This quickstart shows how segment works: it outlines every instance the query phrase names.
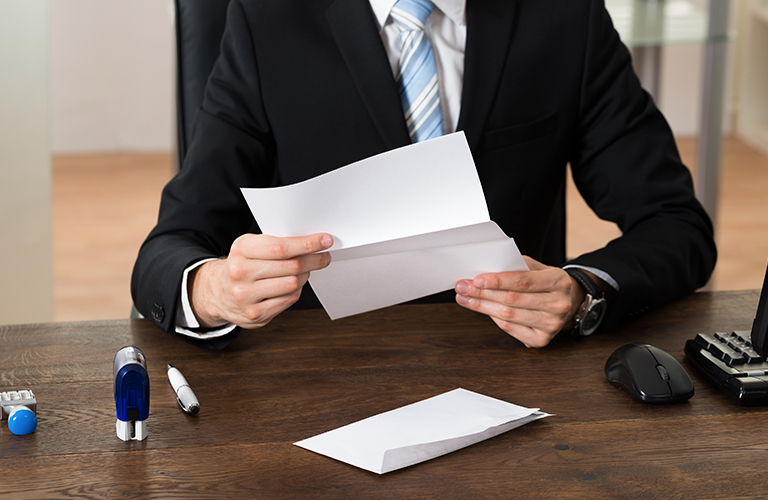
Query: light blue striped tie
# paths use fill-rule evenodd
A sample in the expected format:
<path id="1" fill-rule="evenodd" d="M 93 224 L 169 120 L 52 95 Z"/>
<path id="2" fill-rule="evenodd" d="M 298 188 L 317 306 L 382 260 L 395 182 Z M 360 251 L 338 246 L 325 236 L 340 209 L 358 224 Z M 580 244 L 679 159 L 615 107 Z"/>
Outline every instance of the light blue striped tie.
<path id="1" fill-rule="evenodd" d="M 424 30 L 426 20 L 434 8 L 434 4 L 429 0 L 398 0 L 392 8 L 390 15 L 401 31 L 401 40 L 402 44 L 399 73 L 396 78 L 407 125 L 412 142 L 418 142 L 442 135 L 442 124 L 436 68 L 432 48 Z"/>

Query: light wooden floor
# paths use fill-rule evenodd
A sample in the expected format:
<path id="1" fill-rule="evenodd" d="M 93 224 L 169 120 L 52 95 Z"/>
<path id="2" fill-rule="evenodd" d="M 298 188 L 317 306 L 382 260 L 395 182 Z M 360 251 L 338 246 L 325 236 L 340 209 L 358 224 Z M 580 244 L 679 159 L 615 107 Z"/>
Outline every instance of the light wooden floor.
<path id="1" fill-rule="evenodd" d="M 143 240 L 154 225 L 157 218 L 161 189 L 173 174 L 172 154 L 132 154 L 127 155 L 59 156 L 53 160 L 53 243 L 54 265 L 54 314 L 57 321 L 127 318 L 131 308 L 130 279 L 133 263 Z"/>
<path id="2" fill-rule="evenodd" d="M 132 265 L 140 245 L 156 220 L 161 188 L 173 174 L 173 158 L 171 153 L 154 154 L 59 156 L 54 158 L 53 192 L 55 321 L 127 318 L 131 305 L 129 286 Z M 721 185 L 721 197 L 717 236 L 720 258 L 709 288 L 716 290 L 758 288 L 762 285 L 768 256 L 768 159 L 735 139 L 725 140 Z M 597 248 L 619 234 L 614 225 L 596 219 L 570 184 L 568 200 L 568 254 L 575 255 Z M 692 165 L 695 159 L 695 140 L 680 139 L 679 146 L 686 163 Z"/>

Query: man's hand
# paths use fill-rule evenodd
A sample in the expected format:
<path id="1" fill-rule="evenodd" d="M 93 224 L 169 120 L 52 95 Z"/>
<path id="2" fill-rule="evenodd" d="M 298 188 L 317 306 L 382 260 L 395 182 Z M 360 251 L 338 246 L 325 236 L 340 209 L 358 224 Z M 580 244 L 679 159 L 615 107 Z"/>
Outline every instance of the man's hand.
<path id="1" fill-rule="evenodd" d="M 529 347 L 541 348 L 547 345 L 559 331 L 572 326 L 574 315 L 585 298 L 585 292 L 581 286 L 562 269 L 547 266 L 524 255 L 529 271 L 491 273 L 479 275 L 472 280 L 463 280 L 458 282 L 455 287 L 457 303 L 467 308 L 490 316 L 499 327 Z"/>
<path id="2" fill-rule="evenodd" d="M 329 265 L 331 259 L 328 253 L 315 253 L 330 248 L 333 244 L 333 238 L 327 234 L 316 234 L 304 237 L 277 238 L 265 235 L 245 234 L 233 243 L 228 258 L 208 262 L 191 271 L 188 280 L 188 291 L 192 309 L 202 327 L 215 327 L 230 323 L 249 329 L 262 327 L 298 300 L 303 286 L 308 279 L 311 271 L 322 269 Z"/>

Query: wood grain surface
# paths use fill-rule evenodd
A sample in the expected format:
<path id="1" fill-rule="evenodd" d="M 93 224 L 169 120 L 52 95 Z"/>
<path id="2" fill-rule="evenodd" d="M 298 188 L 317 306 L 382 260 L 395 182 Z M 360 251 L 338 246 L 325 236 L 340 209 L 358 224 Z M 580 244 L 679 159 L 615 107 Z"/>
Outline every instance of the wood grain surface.
<path id="1" fill-rule="evenodd" d="M 684 342 L 698 333 L 750 328 L 758 297 L 757 291 L 697 293 L 605 335 L 579 339 L 560 336 L 544 350 L 529 350 L 499 330 L 489 319 L 451 304 L 396 307 L 331 322 L 323 311 L 289 311 L 260 331 L 245 331 L 225 351 L 204 351 L 157 329 L 146 319 L 0 326 L 0 390 L 32 389 L 37 397 L 39 423 L 35 434 L 12 436 L 4 422 L 0 430 L 0 498 L 25 499 L 56 498 L 355 498 L 450 499 L 505 498 L 763 498 L 765 489 L 764 461 L 768 456 L 766 408 L 740 408 L 707 383 L 683 355 Z M 381 476 L 296 447 L 291 443 L 373 415 L 460 387 L 555 415 L 445 456 Z M 640 404 L 607 383 L 602 370 L 613 350 L 632 340 L 656 345 L 683 362 L 694 380 L 696 394 L 689 402 L 671 407 Z M 143 442 L 122 442 L 116 437 L 112 371 L 113 355 L 124 345 L 136 345 L 146 353 L 151 387 L 149 437 Z M 181 370 L 201 401 L 201 412 L 194 417 L 180 411 L 164 371 L 169 362 Z"/>

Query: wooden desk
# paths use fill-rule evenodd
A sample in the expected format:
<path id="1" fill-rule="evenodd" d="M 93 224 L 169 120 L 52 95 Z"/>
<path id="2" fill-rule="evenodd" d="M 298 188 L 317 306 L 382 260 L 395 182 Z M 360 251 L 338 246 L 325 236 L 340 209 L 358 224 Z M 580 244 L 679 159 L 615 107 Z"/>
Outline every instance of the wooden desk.
<path id="1" fill-rule="evenodd" d="M 699 332 L 750 327 L 758 297 L 757 291 L 698 293 L 606 335 L 577 340 L 564 336 L 542 351 L 528 350 L 496 328 L 489 319 L 453 305 L 403 306 L 331 322 L 323 311 L 288 312 L 261 331 L 245 333 L 223 352 L 205 352 L 156 329 L 145 319 L 0 327 L 0 390 L 33 389 L 38 399 L 39 426 L 31 436 L 12 436 L 5 425 L 0 429 L 0 498 L 355 498 L 440 498 L 755 498 L 765 493 L 764 464 L 768 455 L 768 417 L 764 408 L 740 408 L 710 386 L 683 356 L 684 341 Z M 556 414 L 447 456 L 380 476 L 294 446 L 292 442 L 431 396 L 459 387 Z M 694 398 L 680 406 L 641 405 L 608 384 L 603 375 L 604 363 L 615 348 L 632 341 L 647 341 L 668 351 L 688 368 L 697 389 Z M 149 438 L 142 442 L 121 442 L 116 436 L 111 364 L 115 353 L 123 345 L 137 345 L 147 354 L 151 386 Z M 183 414 L 164 373 L 167 362 L 180 368 L 198 395 L 203 409 L 197 417 Z"/>

